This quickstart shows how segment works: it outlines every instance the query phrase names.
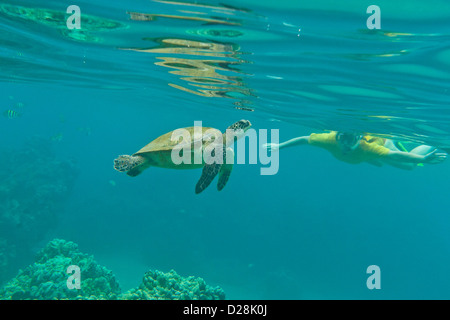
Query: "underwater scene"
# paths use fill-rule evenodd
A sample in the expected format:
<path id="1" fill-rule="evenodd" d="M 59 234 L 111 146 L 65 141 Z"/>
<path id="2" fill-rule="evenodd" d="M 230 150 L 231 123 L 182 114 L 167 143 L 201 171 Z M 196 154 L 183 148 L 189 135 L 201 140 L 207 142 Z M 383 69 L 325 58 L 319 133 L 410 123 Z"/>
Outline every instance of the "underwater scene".
<path id="1" fill-rule="evenodd" d="M 0 0 L 0 300 L 223 300 L 450 299 L 450 217 L 449 213 L 450 149 L 450 2 L 446 0 L 307 1 L 279 0 L 148 0 L 119 1 Z"/>

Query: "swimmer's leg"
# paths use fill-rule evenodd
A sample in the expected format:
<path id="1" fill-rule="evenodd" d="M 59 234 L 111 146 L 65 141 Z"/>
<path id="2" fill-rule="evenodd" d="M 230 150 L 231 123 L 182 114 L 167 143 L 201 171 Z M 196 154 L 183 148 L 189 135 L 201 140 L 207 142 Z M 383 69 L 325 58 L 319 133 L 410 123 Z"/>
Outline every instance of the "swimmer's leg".
<path id="1" fill-rule="evenodd" d="M 410 151 L 410 153 L 412 153 L 420 155 L 425 155 L 435 150 L 436 148 L 431 146 L 425 145 L 421 145 L 417 147 Z"/>
<path id="2" fill-rule="evenodd" d="M 397 162 L 393 161 L 385 160 L 385 164 L 386 163 L 397 168 L 405 170 L 410 170 L 414 169 L 415 166 L 416 168 L 416 164 L 410 163 L 401 162 Z M 384 146 L 385 147 L 393 151 L 403 151 L 398 148 L 392 140 L 388 139 L 386 139 Z"/>
<path id="3" fill-rule="evenodd" d="M 425 155 L 433 151 L 435 148 L 431 146 L 425 145 L 420 145 L 409 152 L 420 155 Z M 398 168 L 407 170 L 411 170 L 418 166 L 417 165 L 417 164 L 412 163 L 396 162 L 386 161 L 386 163 Z M 406 152 L 408 151 L 400 150 L 398 148 L 392 140 L 386 139 L 384 147 L 388 148 L 393 151 L 399 151 Z"/>
<path id="4" fill-rule="evenodd" d="M 390 165 L 401 169 L 410 170 L 414 169 L 418 165 L 413 163 L 397 162 L 386 160 L 384 162 Z M 425 145 L 420 145 L 409 152 L 415 154 L 422 155 L 426 155 L 435 150 L 436 148 L 431 146 Z M 388 139 L 386 139 L 384 146 L 389 149 L 393 151 L 395 151 L 408 152 L 404 150 L 400 150 L 392 140 Z"/>
<path id="5" fill-rule="evenodd" d="M 387 160 L 384 160 L 384 162 L 394 167 L 405 170 L 413 170 L 417 165 L 413 163 L 400 162 Z M 404 151 L 399 149 L 392 140 L 388 139 L 386 139 L 384 146 L 385 147 L 393 151 L 400 151 L 404 152 Z"/>

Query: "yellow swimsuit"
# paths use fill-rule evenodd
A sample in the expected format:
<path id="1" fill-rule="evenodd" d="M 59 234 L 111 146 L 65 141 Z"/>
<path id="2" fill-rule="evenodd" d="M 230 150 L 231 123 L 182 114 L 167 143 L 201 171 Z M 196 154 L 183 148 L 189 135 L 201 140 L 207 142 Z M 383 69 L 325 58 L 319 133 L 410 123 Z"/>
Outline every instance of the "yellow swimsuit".
<path id="1" fill-rule="evenodd" d="M 309 138 L 309 144 L 313 146 L 317 146 L 325 149 L 332 153 L 333 156 L 342 161 L 353 164 L 364 162 L 369 162 L 378 158 L 386 156 L 391 151 L 384 146 L 385 139 L 371 136 L 364 136 L 359 145 L 356 149 L 348 153 L 343 153 L 336 140 L 336 136 L 337 132 L 333 132 L 329 133 L 311 134 Z"/>

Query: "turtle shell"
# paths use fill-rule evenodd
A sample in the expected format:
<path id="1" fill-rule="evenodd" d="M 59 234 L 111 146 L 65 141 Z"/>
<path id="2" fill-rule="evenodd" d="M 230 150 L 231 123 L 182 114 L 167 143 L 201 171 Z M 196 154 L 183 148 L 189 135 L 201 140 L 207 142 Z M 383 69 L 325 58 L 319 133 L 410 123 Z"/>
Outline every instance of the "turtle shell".
<path id="1" fill-rule="evenodd" d="M 179 146 L 181 142 L 182 143 L 189 143 L 192 145 L 197 141 L 202 141 L 202 147 L 206 146 L 207 144 L 211 143 L 216 135 L 222 135 L 222 133 L 217 129 L 209 127 L 202 127 L 202 131 L 199 130 L 199 127 L 187 127 L 183 128 L 174 130 L 162 135 L 151 142 L 135 153 L 134 155 L 141 155 L 149 153 L 164 151 L 171 151 L 175 146 Z M 184 140 L 184 135 L 189 134 L 189 139 Z"/>

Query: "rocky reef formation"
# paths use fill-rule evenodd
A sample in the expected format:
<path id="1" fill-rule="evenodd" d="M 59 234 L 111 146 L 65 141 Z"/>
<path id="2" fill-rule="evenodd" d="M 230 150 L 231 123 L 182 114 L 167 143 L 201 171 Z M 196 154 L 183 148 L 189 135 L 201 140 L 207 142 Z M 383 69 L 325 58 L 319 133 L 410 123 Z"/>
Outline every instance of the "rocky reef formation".
<path id="1" fill-rule="evenodd" d="M 30 140 L 21 149 L 5 150 L 0 151 L 0 285 L 4 280 L 4 276 L 11 277 L 10 268 L 14 268 L 18 263 L 22 263 L 18 258 L 28 258 L 30 249 L 33 244 L 45 239 L 46 233 L 57 225 L 57 216 L 64 210 L 64 206 L 69 195 L 77 175 L 77 166 L 71 159 L 59 159 L 52 150 L 52 146 L 48 139 L 35 138 Z"/>
<path id="2" fill-rule="evenodd" d="M 219 287 L 212 287 L 206 284 L 202 278 L 190 276 L 188 277 L 181 277 L 173 270 L 167 273 L 156 270 L 146 272 L 142 283 L 138 288 L 130 290 L 122 295 L 121 299 L 132 300 L 225 300 L 225 292 Z"/>
<path id="3" fill-rule="evenodd" d="M 225 299 L 225 292 L 219 287 L 211 287 L 201 278 L 191 276 L 187 277 L 181 277 L 173 270 L 166 273 L 156 270 L 146 272 L 140 286 L 121 294 L 121 289 L 112 272 L 104 267 L 97 264 L 93 257 L 79 251 L 78 245 L 72 242 L 59 239 L 54 239 L 47 244 L 37 255 L 35 263 L 22 270 L 0 290 L 0 299 L 11 299 L 15 300 L 30 299 L 42 300 L 59 299 L 105 299 L 112 300 L 116 299 L 129 300 L 210 300 Z M 74 265 L 80 268 L 79 289 L 68 287 L 68 280 L 72 275 L 67 273 L 67 268 Z"/>
<path id="4" fill-rule="evenodd" d="M 6 284 L 6 285 L 0 292 L 0 299 L 36 299 L 40 300 L 59 299 L 116 299 L 120 293 L 120 289 L 119 285 L 111 271 L 97 264 L 92 256 L 83 253 L 78 250 L 78 245 L 72 242 L 56 239 L 48 243 L 45 248 L 38 252 L 36 262 L 23 270 L 20 270 L 17 276 Z M 72 265 L 77 265 L 80 269 L 80 289 L 69 289 L 67 285 L 67 281 L 70 275 L 66 273 L 67 268 Z"/>

